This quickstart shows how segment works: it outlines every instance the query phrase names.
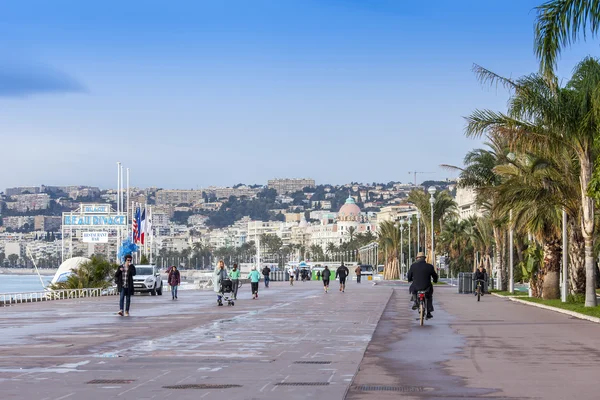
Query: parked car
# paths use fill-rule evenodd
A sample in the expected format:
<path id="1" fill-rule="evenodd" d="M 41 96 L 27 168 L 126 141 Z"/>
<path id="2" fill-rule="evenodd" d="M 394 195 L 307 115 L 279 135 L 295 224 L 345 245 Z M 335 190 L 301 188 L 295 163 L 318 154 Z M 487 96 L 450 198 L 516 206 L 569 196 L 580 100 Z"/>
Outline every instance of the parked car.
<path id="1" fill-rule="evenodd" d="M 134 293 L 149 293 L 152 295 L 162 295 L 163 283 L 159 268 L 153 265 L 136 265 L 136 274 L 133 278 L 134 282 Z"/>

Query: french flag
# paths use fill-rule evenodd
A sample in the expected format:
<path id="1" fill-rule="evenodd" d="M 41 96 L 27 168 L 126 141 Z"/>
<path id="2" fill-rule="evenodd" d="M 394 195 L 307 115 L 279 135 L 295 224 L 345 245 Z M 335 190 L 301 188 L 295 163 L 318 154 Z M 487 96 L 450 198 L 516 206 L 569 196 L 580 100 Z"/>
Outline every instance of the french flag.
<path id="1" fill-rule="evenodd" d="M 146 223 L 146 209 L 144 208 L 142 212 L 140 220 L 139 237 L 141 244 L 144 245 L 145 243 Z"/>

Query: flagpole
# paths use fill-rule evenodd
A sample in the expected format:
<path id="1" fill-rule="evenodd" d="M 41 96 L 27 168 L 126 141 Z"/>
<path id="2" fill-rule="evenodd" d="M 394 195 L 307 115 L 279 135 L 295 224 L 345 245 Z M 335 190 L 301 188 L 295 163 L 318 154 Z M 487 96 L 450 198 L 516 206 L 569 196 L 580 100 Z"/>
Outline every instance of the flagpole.
<path id="1" fill-rule="evenodd" d="M 129 224 L 127 220 L 129 217 L 130 197 L 130 169 L 126 167 L 126 237 L 129 237 Z"/>
<path id="2" fill-rule="evenodd" d="M 144 233 L 144 252 L 147 258 L 148 258 L 148 231 L 148 222 L 149 220 L 148 207 L 146 202 L 144 205 L 145 214 Z"/>
<path id="3" fill-rule="evenodd" d="M 116 202 L 117 214 L 121 213 L 120 212 L 120 190 L 121 168 L 121 163 L 117 161 L 117 195 Z M 120 240 L 121 230 L 117 228 L 117 235 L 116 254 L 116 258 L 118 264 L 119 262 Z"/>
<path id="4" fill-rule="evenodd" d="M 154 250 L 153 242 L 153 238 L 152 217 L 152 210 L 150 206 L 149 209 L 149 218 L 148 220 L 149 224 L 148 224 L 150 239 L 149 244 L 150 242 L 150 255 L 149 259 L 151 266 L 153 263 L 153 248 Z"/>

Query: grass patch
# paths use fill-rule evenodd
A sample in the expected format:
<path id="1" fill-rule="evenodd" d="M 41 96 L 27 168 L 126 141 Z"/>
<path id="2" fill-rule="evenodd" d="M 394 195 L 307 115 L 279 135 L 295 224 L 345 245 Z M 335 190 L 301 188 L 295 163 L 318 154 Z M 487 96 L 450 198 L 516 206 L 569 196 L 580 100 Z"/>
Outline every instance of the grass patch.
<path id="1" fill-rule="evenodd" d="M 560 299 L 547 300 L 536 298 L 524 298 L 524 300 L 534 303 L 541 304 L 558 308 L 576 312 L 586 315 L 594 317 L 600 318 L 600 306 L 592 307 L 585 307 L 583 302 L 572 302 L 562 303 Z"/>
<path id="2" fill-rule="evenodd" d="M 436 282 L 438 283 L 432 283 L 435 285 L 445 285 L 448 283 L 441 281 Z"/>
<path id="3" fill-rule="evenodd" d="M 495 290 L 491 290 L 490 292 L 496 294 L 504 296 L 524 297 L 526 297 L 528 296 L 528 292 L 522 291 L 513 291 L 515 292 L 511 294 L 510 292 L 506 291 Z"/>

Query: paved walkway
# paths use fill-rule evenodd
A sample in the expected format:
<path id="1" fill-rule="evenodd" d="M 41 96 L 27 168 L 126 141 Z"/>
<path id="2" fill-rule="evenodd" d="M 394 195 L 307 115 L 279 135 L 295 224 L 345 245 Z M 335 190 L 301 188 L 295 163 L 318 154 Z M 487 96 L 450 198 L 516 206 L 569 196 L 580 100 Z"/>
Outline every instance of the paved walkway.
<path id="1" fill-rule="evenodd" d="M 349 290 L 343 294 L 335 290 L 323 295 L 320 282 L 297 282 L 293 288 L 284 283 L 275 283 L 267 290 L 261 288 L 260 300 L 251 301 L 248 284 L 242 288 L 243 296 L 234 307 L 216 307 L 214 292 L 182 291 L 177 302 L 166 296 L 134 296 L 131 318 L 114 316 L 119 298 L 84 299 L 21 305 L 0 310 L 0 391 L 2 399 L 222 399 L 407 399 L 565 399 L 575 397 L 579 400 L 597 399 L 600 388 L 597 377 L 600 365 L 600 325 L 486 295 L 479 304 L 473 296 L 456 294 L 456 288 L 436 286 L 434 319 L 419 327 L 414 313 L 407 305 L 407 285 L 349 284 Z M 218 385 L 236 385 L 223 388 Z"/>

